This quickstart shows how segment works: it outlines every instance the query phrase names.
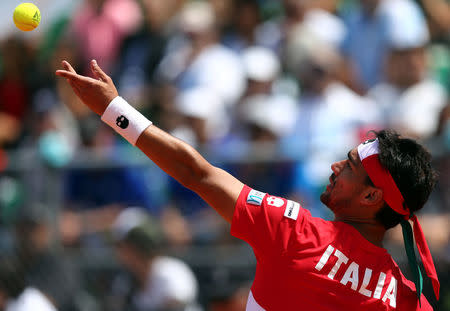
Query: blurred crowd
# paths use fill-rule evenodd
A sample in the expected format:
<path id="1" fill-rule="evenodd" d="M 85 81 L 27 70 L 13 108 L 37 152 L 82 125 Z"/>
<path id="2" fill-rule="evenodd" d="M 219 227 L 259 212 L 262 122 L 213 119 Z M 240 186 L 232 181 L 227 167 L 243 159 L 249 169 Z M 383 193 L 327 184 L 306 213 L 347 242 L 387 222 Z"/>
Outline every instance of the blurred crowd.
<path id="1" fill-rule="evenodd" d="M 438 310 L 450 310 L 450 0 L 105 0 L 77 0 L 72 7 L 40 27 L 46 28 L 38 36 L 14 32 L 0 42 L 0 310 L 15 311 L 32 310 L 213 310 L 244 310 L 254 267 L 251 251 L 229 235 L 227 224 L 194 194 L 167 176 L 104 124 L 78 100 L 65 80 L 55 78 L 54 73 L 65 59 L 80 73 L 90 76 L 89 61 L 93 58 L 112 77 L 121 95 L 159 127 L 194 146 L 211 162 L 224 168 L 254 188 L 298 201 L 315 216 L 332 217 L 317 198 L 328 182 L 331 163 L 344 158 L 349 150 L 372 135 L 369 131 L 390 128 L 422 142 L 431 152 L 439 175 L 439 183 L 420 216 L 441 280 L 441 302 L 431 301 Z M 403 258 L 402 240 L 394 230 L 387 243 L 397 258 Z"/>

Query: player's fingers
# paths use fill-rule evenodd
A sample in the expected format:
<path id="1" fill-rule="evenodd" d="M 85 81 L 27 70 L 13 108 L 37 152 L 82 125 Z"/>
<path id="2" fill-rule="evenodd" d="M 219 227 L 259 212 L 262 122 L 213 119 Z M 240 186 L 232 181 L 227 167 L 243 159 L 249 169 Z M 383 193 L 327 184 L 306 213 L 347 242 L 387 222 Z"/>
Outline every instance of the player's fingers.
<path id="1" fill-rule="evenodd" d="M 70 80 L 75 80 L 79 79 L 78 76 L 78 74 L 65 70 L 58 70 L 54 73 L 57 75 L 61 77 L 63 77 Z"/>
<path id="2" fill-rule="evenodd" d="M 65 70 L 72 72 L 72 73 L 76 73 L 76 72 L 69 62 L 68 62 L 64 60 L 62 63 L 63 66 Z"/>
<path id="3" fill-rule="evenodd" d="M 90 64 L 91 65 L 91 69 L 95 76 L 95 77 L 104 82 L 107 82 L 108 78 L 108 75 L 101 69 L 96 60 L 92 60 Z"/>
<path id="4" fill-rule="evenodd" d="M 70 80 L 77 83 L 89 83 L 96 80 L 94 80 L 88 77 L 82 76 L 70 71 L 64 70 L 57 70 L 55 74 L 62 77 Z"/>

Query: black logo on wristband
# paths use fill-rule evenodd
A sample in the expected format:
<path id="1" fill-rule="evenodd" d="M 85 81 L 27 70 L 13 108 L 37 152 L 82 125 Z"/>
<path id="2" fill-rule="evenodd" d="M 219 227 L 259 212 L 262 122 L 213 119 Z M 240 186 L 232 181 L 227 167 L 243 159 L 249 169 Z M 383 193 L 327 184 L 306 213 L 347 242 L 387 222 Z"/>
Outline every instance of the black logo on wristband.
<path id="1" fill-rule="evenodd" d="M 121 115 L 118 117 L 117 117 L 116 121 L 116 125 L 123 129 L 126 129 L 128 127 L 129 123 L 129 121 L 125 116 Z"/>

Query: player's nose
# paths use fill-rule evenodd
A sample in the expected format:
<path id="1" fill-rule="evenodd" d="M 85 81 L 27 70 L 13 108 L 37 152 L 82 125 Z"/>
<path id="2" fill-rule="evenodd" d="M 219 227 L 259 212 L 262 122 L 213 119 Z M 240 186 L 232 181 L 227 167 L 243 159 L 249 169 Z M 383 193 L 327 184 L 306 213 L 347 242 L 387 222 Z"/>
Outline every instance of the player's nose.
<path id="1" fill-rule="evenodd" d="M 331 168 L 333 172 L 337 177 L 344 167 L 347 160 L 344 160 L 336 162 L 331 165 Z"/>

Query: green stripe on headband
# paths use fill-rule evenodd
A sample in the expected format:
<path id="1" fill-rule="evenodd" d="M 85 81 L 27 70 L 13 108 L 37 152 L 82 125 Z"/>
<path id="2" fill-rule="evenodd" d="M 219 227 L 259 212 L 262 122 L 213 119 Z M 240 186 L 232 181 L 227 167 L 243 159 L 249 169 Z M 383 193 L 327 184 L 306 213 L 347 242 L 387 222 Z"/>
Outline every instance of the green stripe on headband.
<path id="1" fill-rule="evenodd" d="M 410 270 L 413 276 L 417 294 L 419 302 L 419 306 L 421 306 L 420 298 L 423 290 L 423 279 L 418 262 L 417 261 L 414 246 L 413 232 L 409 221 L 402 219 L 401 223 L 403 234 L 404 243 L 409 265 Z"/>

